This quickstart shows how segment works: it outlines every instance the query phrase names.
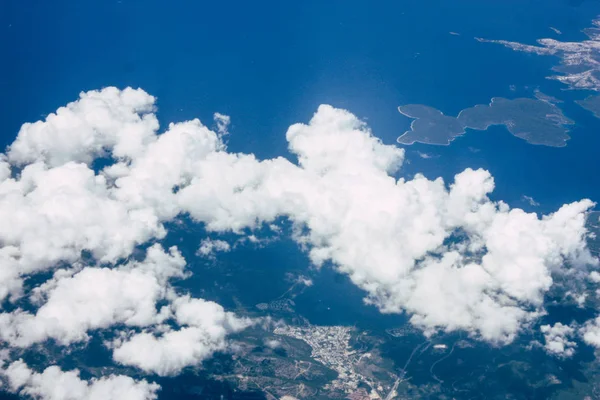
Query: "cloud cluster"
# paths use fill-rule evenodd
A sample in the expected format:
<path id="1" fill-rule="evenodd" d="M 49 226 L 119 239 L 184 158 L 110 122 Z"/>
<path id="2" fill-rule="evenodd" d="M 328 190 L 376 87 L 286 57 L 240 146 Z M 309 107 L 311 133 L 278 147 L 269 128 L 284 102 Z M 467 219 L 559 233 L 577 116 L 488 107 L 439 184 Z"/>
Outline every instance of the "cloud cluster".
<path id="1" fill-rule="evenodd" d="M 80 379 L 78 369 L 65 372 L 56 366 L 50 366 L 40 373 L 33 371 L 20 359 L 0 370 L 0 374 L 8 380 L 10 390 L 21 395 L 26 395 L 36 399 L 53 400 L 153 400 L 157 398 L 157 393 L 160 387 L 154 383 L 149 383 L 145 380 L 137 381 L 129 377 L 121 375 L 112 375 L 88 381 Z"/>
<path id="2" fill-rule="evenodd" d="M 576 343 L 571 340 L 575 334 L 575 329 L 571 326 L 560 323 L 557 323 L 553 325 L 542 325 L 539 330 L 544 334 L 545 344 L 545 348 L 548 353 L 561 357 L 567 358 L 572 356 L 575 352 Z"/>
<path id="3" fill-rule="evenodd" d="M 294 124 L 287 132 L 290 150 L 299 158 L 297 165 L 282 159 L 259 161 L 252 156 L 217 152 L 198 163 L 195 177 L 188 186 L 180 190 L 180 206 L 194 218 L 207 224 L 208 229 L 236 231 L 284 216 L 292 220 L 297 228 L 296 240 L 307 247 L 312 261 L 318 266 L 330 261 L 369 294 L 369 300 L 385 312 L 411 312 L 412 322 L 427 331 L 464 329 L 492 341 L 510 341 L 524 323 L 536 317 L 542 310 L 543 294 L 552 286 L 552 271 L 567 262 L 576 264 L 595 263 L 585 246 L 585 214 L 594 203 L 585 200 L 564 206 L 555 213 L 541 218 L 490 200 L 486 195 L 494 189 L 493 179 L 487 171 L 467 169 L 456 177 L 449 189 L 441 179 L 430 181 L 420 175 L 409 181 L 395 179 L 389 175 L 398 170 L 403 158 L 403 151 L 393 146 L 386 146 L 373 136 L 365 125 L 349 112 L 322 105 L 308 125 Z"/>
<path id="4" fill-rule="evenodd" d="M 543 312 L 543 297 L 553 284 L 553 274 L 568 265 L 596 264 L 586 247 L 585 215 L 594 203 L 584 200 L 565 205 L 552 214 L 540 217 L 489 199 L 495 183 L 488 171 L 466 169 L 449 184 L 417 175 L 413 180 L 395 179 L 405 152 L 374 137 L 367 126 L 350 112 L 321 105 L 308 124 L 293 124 L 285 134 L 296 163 L 281 157 L 259 161 L 251 154 L 229 153 L 223 141 L 230 118 L 216 113 L 217 133 L 195 120 L 170 125 L 159 135 L 153 97 L 141 90 L 109 88 L 82 94 L 81 98 L 34 124 L 25 124 L 0 162 L 0 257 L 5 266 L 0 273 L 0 300 L 28 300 L 37 310 L 0 313 L 0 338 L 11 346 L 25 347 L 51 338 L 64 345 L 86 340 L 92 331 L 120 326 L 125 331 L 111 345 L 115 361 L 161 375 L 172 375 L 227 347 L 226 336 L 247 326 L 251 321 L 234 316 L 215 303 L 176 294 L 169 281 L 186 277 L 185 262 L 175 247 L 166 252 L 159 244 L 149 247 L 144 261 L 126 261 L 138 246 L 165 237 L 165 223 L 186 214 L 212 232 L 242 233 L 286 218 L 294 224 L 293 237 L 308 253 L 315 266 L 332 265 L 368 294 L 366 300 L 388 313 L 409 312 L 412 323 L 427 332 L 462 330 L 492 342 L 510 342 L 522 327 Z M 53 277 L 30 293 L 23 293 L 24 281 L 42 271 L 54 271 Z M 218 241 L 203 241 L 200 254 L 229 248 Z"/>
<path id="5" fill-rule="evenodd" d="M 137 367 L 147 372 L 162 375 L 171 375 L 188 366 L 198 365 L 214 353 L 227 349 L 226 335 L 241 330 L 252 324 L 252 320 L 227 312 L 218 304 L 200 299 L 177 295 L 169 284 L 168 279 L 186 276 L 184 259 L 174 246 L 166 253 L 160 245 L 156 244 L 148 248 L 145 260 L 126 263 L 116 268 L 98 267 L 86 267 L 79 270 L 58 270 L 50 280 L 34 289 L 30 297 L 34 302 L 43 303 L 34 314 L 18 309 L 12 312 L 0 314 L 0 339 L 13 347 L 25 347 L 51 339 L 64 346 L 87 340 L 91 331 L 119 326 L 127 328 L 122 334 L 130 337 L 126 340 L 117 340 L 109 346 L 113 351 L 113 357 L 116 362 Z M 49 367 L 42 373 L 33 373 L 21 362 L 15 362 L 2 373 L 11 383 L 11 390 L 42 399 L 117 399 L 126 398 L 153 399 L 158 385 L 135 382 L 127 377 L 102 378 L 91 383 L 79 380 L 77 372 L 62 372 L 58 366 Z M 181 328 L 175 330 L 162 323 L 170 321 Z M 143 328 L 144 332 L 136 333 L 130 328 Z M 155 332 L 163 332 L 159 339 L 155 337 Z M 168 302 L 159 308 L 159 301 Z"/>
<path id="6" fill-rule="evenodd" d="M 59 263 L 72 263 L 79 260 L 82 251 L 89 251 L 99 262 L 114 263 L 130 254 L 135 247 L 154 237 L 164 237 L 164 230 L 155 217 L 144 210 L 129 208 L 110 195 L 105 177 L 95 174 L 87 165 L 70 162 L 53 168 L 39 162 L 25 166 L 16 179 L 7 178 L 0 182 L 0 217 L 3 222 L 0 232 L 0 257 L 4 262 L 3 279 L 0 283 L 0 300 L 10 295 L 17 298 L 21 293 L 20 276 L 56 267 Z"/>
<path id="7" fill-rule="evenodd" d="M 122 364 L 135 366 L 147 372 L 151 372 L 162 376 L 178 374 L 186 366 L 197 365 L 217 351 L 225 350 L 226 346 L 225 338 L 229 334 L 244 329 L 254 322 L 249 319 L 243 319 L 236 317 L 233 313 L 227 312 L 218 304 L 187 296 L 177 298 L 173 303 L 173 308 L 175 319 L 179 325 L 184 327 L 177 330 L 169 329 L 158 337 L 151 333 L 145 332 L 135 334 L 125 340 L 119 339 L 114 345 L 114 360 Z"/>
<path id="8" fill-rule="evenodd" d="M 214 239 L 207 238 L 202 240 L 199 247 L 197 251 L 197 255 L 204 257 L 210 258 L 214 257 L 216 252 L 228 252 L 232 249 L 228 242 L 222 240 Z"/>
<path id="9" fill-rule="evenodd" d="M 583 327 L 580 328 L 580 333 L 582 336 L 584 341 L 588 344 L 596 348 L 600 348 L 600 317 L 596 317 L 595 319 L 592 319 L 586 322 Z"/>
<path id="10" fill-rule="evenodd" d="M 62 345 L 89 340 L 90 333 L 102 329 L 121 329 L 132 338 L 114 348 L 115 360 L 150 371 L 154 370 L 128 358 L 126 351 L 135 347 L 137 337 L 163 332 L 163 339 L 173 333 L 164 331 L 164 323 L 170 323 L 175 332 L 193 331 L 194 356 L 190 358 L 185 350 L 170 355 L 175 369 L 198 364 L 216 351 L 226 349 L 226 334 L 245 328 L 252 322 L 226 312 L 215 303 L 178 295 L 170 285 L 170 280 L 187 278 L 186 263 L 175 246 L 167 252 L 158 244 L 147 247 L 144 261 L 127 260 L 138 246 L 165 236 L 164 224 L 182 211 L 171 204 L 173 192 L 189 178 L 190 159 L 196 157 L 194 146 L 200 153 L 218 151 L 223 146 L 218 136 L 225 134 L 229 123 L 227 116 L 215 115 L 220 135 L 210 131 L 196 120 L 171 126 L 168 135 L 157 135 L 158 123 L 153 111 L 154 98 L 141 90 L 108 88 L 82 94 L 79 100 L 61 108 L 43 121 L 23 125 L 16 140 L 0 158 L 0 217 L 4 219 L 0 232 L 0 257 L 4 264 L 0 277 L 0 300 L 26 302 L 29 306 L 0 314 L 1 338 L 5 345 L 22 348 L 51 339 Z M 63 372 L 55 365 L 40 373 L 31 370 L 19 360 L 5 370 L 3 375 L 11 384 L 11 390 L 43 399 L 68 398 L 155 398 L 156 385 L 143 386 L 126 377 L 103 378 L 91 383 L 79 379 L 77 372 Z M 54 271 L 51 278 L 26 293 L 22 290 L 26 281 L 47 270 Z M 185 302 L 193 305 L 196 321 L 192 323 L 179 315 L 186 310 Z M 58 380 L 65 392 L 52 391 L 49 382 Z M 100 173 L 94 166 L 99 158 L 107 167 Z"/>
<path id="11" fill-rule="evenodd" d="M 0 338 L 14 346 L 24 347 L 52 338 L 65 345 L 75 342 L 87 340 L 89 330 L 103 329 L 119 324 L 131 327 L 145 327 L 161 323 L 169 314 L 168 308 L 157 311 L 156 302 L 167 297 L 168 290 L 167 279 L 176 276 L 182 277 L 185 261 L 175 247 L 171 248 L 169 253 L 165 253 L 160 245 L 154 245 L 148 249 L 146 259 L 141 262 L 130 262 L 116 269 L 101 267 L 86 267 L 70 276 L 60 273 L 36 289 L 35 294 L 45 300 L 42 306 L 33 314 L 19 309 L 11 313 L 0 313 Z"/>
<path id="12" fill-rule="evenodd" d="M 155 99 L 144 91 L 131 89 L 119 90 L 113 86 L 99 91 L 89 91 L 80 95 L 80 99 L 67 105 L 48 115 L 44 121 L 24 124 L 19 131 L 17 139 L 12 143 L 7 153 L 8 159 L 12 164 L 21 166 L 42 161 L 53 167 L 63 165 L 70 161 L 88 163 L 99 157 L 109 154 L 119 157 L 136 157 L 148 143 L 155 139 L 159 125 L 156 116 L 152 113 Z"/>

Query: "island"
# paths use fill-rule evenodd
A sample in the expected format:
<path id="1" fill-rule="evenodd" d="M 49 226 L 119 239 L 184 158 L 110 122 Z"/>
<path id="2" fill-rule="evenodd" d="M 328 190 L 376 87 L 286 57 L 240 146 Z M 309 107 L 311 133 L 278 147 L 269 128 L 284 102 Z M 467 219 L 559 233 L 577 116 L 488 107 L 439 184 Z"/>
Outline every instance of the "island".
<path id="1" fill-rule="evenodd" d="M 448 145 L 456 138 L 466 133 L 466 129 L 471 129 L 484 131 L 493 125 L 503 125 L 513 135 L 535 145 L 543 145 L 553 147 L 564 147 L 570 138 L 568 134 L 570 125 L 575 124 L 572 120 L 566 117 L 558 107 L 552 102 L 550 96 L 542 97 L 538 94 L 537 99 L 524 98 L 510 99 L 499 97 L 494 97 L 488 105 L 478 105 L 462 110 L 457 117 L 447 116 L 437 109 L 424 105 L 413 104 L 397 107 L 400 113 L 415 120 L 411 124 L 411 129 L 397 139 L 399 144 L 410 145 L 416 142 L 427 144 L 442 145 Z"/>

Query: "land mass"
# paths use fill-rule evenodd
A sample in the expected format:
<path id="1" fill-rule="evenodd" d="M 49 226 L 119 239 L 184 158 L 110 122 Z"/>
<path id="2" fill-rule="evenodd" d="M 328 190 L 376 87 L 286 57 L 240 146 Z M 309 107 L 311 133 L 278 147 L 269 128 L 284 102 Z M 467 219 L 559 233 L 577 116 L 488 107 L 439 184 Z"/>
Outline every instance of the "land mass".
<path id="1" fill-rule="evenodd" d="M 478 105 L 462 110 L 457 117 L 447 116 L 437 109 L 424 105 L 414 104 L 397 107 L 400 113 L 415 120 L 411 123 L 411 129 L 399 137 L 397 141 L 408 146 L 417 142 L 421 143 L 439 145 L 448 145 L 456 138 L 466 133 L 466 129 L 485 130 L 494 125 L 504 125 L 511 134 L 532 144 L 554 147 L 564 147 L 570 138 L 568 134 L 569 128 L 574 122 L 565 116 L 557 106 L 547 99 L 535 99 L 525 98 L 509 99 L 498 97 L 492 99 L 489 105 Z"/>

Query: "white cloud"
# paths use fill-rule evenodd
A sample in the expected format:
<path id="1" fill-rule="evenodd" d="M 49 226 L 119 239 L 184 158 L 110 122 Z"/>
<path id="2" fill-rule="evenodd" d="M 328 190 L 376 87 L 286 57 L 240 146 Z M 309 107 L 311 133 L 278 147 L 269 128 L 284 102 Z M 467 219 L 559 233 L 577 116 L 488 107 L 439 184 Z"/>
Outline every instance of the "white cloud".
<path id="1" fill-rule="evenodd" d="M 596 318 L 588 321 L 580 328 L 579 332 L 582 336 L 584 341 L 588 344 L 597 348 L 600 348 L 600 317 L 596 317 Z"/>
<path id="2" fill-rule="evenodd" d="M 304 276 L 298 276 L 296 280 L 296 283 L 299 284 L 309 287 L 313 285 L 313 280 Z"/>
<path id="3" fill-rule="evenodd" d="M 420 158 L 425 159 L 432 159 L 437 158 L 440 156 L 434 154 L 417 151 L 416 152 L 416 153 Z"/>
<path id="4" fill-rule="evenodd" d="M 194 176 L 195 162 L 224 149 L 220 136 L 226 134 L 229 118 L 215 114 L 219 134 L 210 131 L 197 120 L 170 125 L 166 133 L 157 136 L 158 123 L 153 111 L 154 98 L 140 90 L 108 88 L 82 94 L 79 100 L 49 116 L 46 121 L 24 125 L 8 152 L 8 157 L 0 156 L 0 216 L 4 222 L 0 230 L 0 256 L 5 267 L 0 274 L 0 300 L 10 296 L 13 300 L 22 294 L 23 280 L 39 271 L 58 268 L 52 278 L 28 294 L 33 306 L 39 306 L 35 312 L 16 311 L 0 314 L 1 336 L 9 345 L 23 347 L 52 338 L 64 345 L 88 339 L 90 332 L 99 329 L 111 329 L 116 325 L 156 329 L 167 319 L 174 318 L 187 326 L 176 331 L 166 332 L 164 338 L 182 332 L 193 332 L 194 364 L 227 347 L 226 334 L 246 327 L 250 322 L 226 312 L 216 304 L 186 297 L 188 303 L 203 302 L 204 307 L 195 306 L 199 320 L 192 324 L 178 316 L 184 306 L 173 306 L 171 302 L 182 303 L 169 284 L 171 277 L 185 278 L 185 261 L 174 247 L 167 255 L 158 244 L 150 247 L 143 262 L 121 263 L 137 246 L 156 238 L 161 239 L 166 233 L 162 223 L 171 220 L 181 212 L 176 195 L 177 188 L 187 185 Z M 89 165 L 99 156 L 115 161 L 97 175 Z M 184 353 L 168 355 L 173 364 L 190 365 Z M 80 263 L 83 251 L 89 252 L 98 266 L 86 266 Z M 221 311 L 222 318 L 211 318 L 211 307 Z M 167 304 L 158 310 L 158 301 Z M 222 243 L 216 243 L 219 249 L 224 250 Z"/>
<path id="5" fill-rule="evenodd" d="M 226 115 L 216 112 L 213 117 L 215 122 L 217 126 L 217 131 L 221 136 L 229 134 L 228 129 L 231 122 L 231 120 L 230 116 Z"/>
<path id="6" fill-rule="evenodd" d="M 158 126 L 158 121 L 152 112 L 155 99 L 140 89 L 135 90 L 130 88 L 121 91 L 113 87 L 97 91 L 91 91 L 80 94 L 80 99 L 60 108 L 54 113 L 48 115 L 45 121 L 23 124 L 17 138 L 12 144 L 8 152 L 9 161 L 20 166 L 42 160 L 51 166 L 59 166 L 71 161 L 90 163 L 95 158 L 110 150 L 116 157 L 135 157 L 147 143 L 153 140 Z"/>
<path id="7" fill-rule="evenodd" d="M 115 180 L 114 196 L 129 208 L 146 210 L 147 214 L 153 214 L 162 220 L 169 220 L 175 217 L 182 210 L 178 202 L 179 192 L 175 193 L 175 188 L 181 188 L 187 186 L 196 176 L 202 167 L 201 163 L 207 159 L 219 155 L 225 147 L 217 134 L 204 126 L 197 119 L 176 124 L 170 124 L 168 130 L 158 137 L 156 141 L 148 145 L 140 156 L 127 163 L 116 164 L 106 169 L 104 173 Z M 218 171 L 210 171 L 217 175 L 213 178 L 218 179 Z"/>
<path id="8" fill-rule="evenodd" d="M 277 348 L 281 347 L 281 342 L 277 340 L 271 339 L 269 339 L 264 341 L 265 346 L 266 346 L 271 349 L 277 349 Z"/>
<path id="9" fill-rule="evenodd" d="M 524 196 L 523 194 L 522 199 L 530 205 L 534 207 L 536 207 L 540 205 L 533 197 L 525 195 Z"/>
<path id="10" fill-rule="evenodd" d="M 9 313 L 0 314 L 0 337 L 14 346 L 24 347 L 52 338 L 65 345 L 74 342 L 88 340 L 87 332 L 96 329 L 105 329 L 117 324 L 143 327 L 158 323 L 165 319 L 165 309 L 161 312 L 157 309 L 156 302 L 166 297 L 168 291 L 167 279 L 174 276 L 182 277 L 185 261 L 175 248 L 171 248 L 168 255 L 158 244 L 148 249 L 146 259 L 142 262 L 132 262 L 118 269 L 87 267 L 71 276 L 59 276 L 47 282 L 35 292 L 38 297 L 47 297 L 46 302 L 33 314 L 19 310 Z"/>
<path id="11" fill-rule="evenodd" d="M 206 332 L 199 328 L 193 327 L 187 327 L 166 332 L 158 337 L 151 333 L 145 332 L 136 334 L 115 348 L 113 354 L 113 359 L 121 364 L 135 366 L 149 373 L 155 373 L 162 376 L 175 375 L 188 366 L 198 365 L 204 360 L 210 357 L 216 351 L 225 350 L 225 341 L 218 339 L 213 342 Z"/>
<path id="12" fill-rule="evenodd" d="M 102 176 L 97 176 L 86 165 L 70 163 L 49 169 L 40 163 L 25 166 L 18 179 L 6 179 L 0 183 L 0 218 L 3 222 L 0 227 L 0 241 L 3 246 L 0 250 L 0 257 L 5 261 L 6 269 L 2 274 L 7 276 L 0 284 L 0 295 L 18 294 L 20 276 L 56 266 L 60 263 L 73 263 L 79 259 L 83 250 L 90 251 L 99 262 L 114 263 L 130 254 L 135 246 L 155 237 L 162 237 L 166 232 L 155 216 L 146 210 L 130 209 L 112 197 Z"/>
<path id="13" fill-rule="evenodd" d="M 10 392 L 29 396 L 35 399 L 46 400 L 152 400 L 157 398 L 158 385 L 154 383 L 149 383 L 145 380 L 136 381 L 129 377 L 120 375 L 110 375 L 106 377 L 94 378 L 89 381 L 83 380 L 79 377 L 79 370 L 73 370 L 64 372 L 57 366 L 50 366 L 40 373 L 31 370 L 21 359 L 12 363 L 0 371 L 0 374 L 8 380 Z"/>
<path id="14" fill-rule="evenodd" d="M 221 240 L 215 240 L 208 238 L 202 240 L 199 248 L 197 252 L 197 256 L 198 255 L 209 258 L 214 256 L 216 252 L 228 252 L 232 249 L 228 242 Z"/>
<path id="15" fill-rule="evenodd" d="M 234 313 L 226 312 L 219 304 L 198 299 L 193 299 L 187 296 L 178 298 L 173 301 L 173 306 L 175 318 L 178 324 L 184 326 L 178 330 L 168 330 L 157 337 L 153 333 L 145 332 L 135 334 L 125 340 L 120 339 L 115 342 L 113 356 L 114 360 L 122 364 L 135 366 L 147 372 L 151 372 L 162 376 L 178 374 L 184 367 L 197 365 L 217 351 L 224 351 L 227 346 L 225 339 L 228 334 L 244 329 L 253 323 L 250 319 L 236 317 Z"/>
<path id="16" fill-rule="evenodd" d="M 8 245 L 0 248 L 0 262 L 2 266 L 0 270 L 0 301 L 1 301 L 10 296 L 11 301 L 20 297 L 22 293 L 23 279 L 21 278 L 21 274 L 19 266 L 20 252 L 18 247 Z"/>
<path id="17" fill-rule="evenodd" d="M 557 323 L 553 325 L 543 325 L 539 328 L 544 335 L 545 341 L 545 348 L 548 353 L 560 357 L 571 357 L 575 353 L 576 343 L 571 340 L 575 333 L 575 329 L 571 326 L 560 323 Z"/>

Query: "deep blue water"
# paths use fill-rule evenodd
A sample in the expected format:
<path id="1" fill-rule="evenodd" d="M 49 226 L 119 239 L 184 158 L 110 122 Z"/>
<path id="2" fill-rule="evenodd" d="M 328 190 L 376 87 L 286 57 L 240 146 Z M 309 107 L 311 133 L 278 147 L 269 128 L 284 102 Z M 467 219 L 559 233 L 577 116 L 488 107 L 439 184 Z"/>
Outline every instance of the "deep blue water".
<path id="1" fill-rule="evenodd" d="M 447 147 L 419 145 L 407 147 L 408 160 L 401 174 L 410 176 L 419 171 L 431 178 L 441 176 L 450 182 L 453 175 L 467 167 L 490 169 L 496 180 L 495 198 L 532 211 L 551 212 L 564 203 L 587 197 L 600 202 L 599 167 L 600 121 L 571 101 L 584 98 L 586 93 L 565 91 L 561 84 L 545 79 L 558 59 L 514 52 L 501 46 L 476 42 L 474 36 L 532 43 L 541 37 L 554 37 L 549 25 L 564 31 L 559 40 L 583 40 L 581 32 L 600 11 L 598 1 L 530 0 L 485 1 L 481 0 L 414 0 L 371 2 L 305 0 L 300 2 L 264 1 L 121 1 L 101 2 L 3 0 L 0 4 L 0 147 L 12 142 L 22 122 L 38 120 L 58 107 L 76 99 L 79 92 L 111 85 L 140 87 L 157 97 L 161 124 L 198 117 L 210 125 L 215 110 L 232 116 L 230 150 L 255 153 L 260 158 L 286 155 L 285 131 L 291 123 L 307 121 L 320 103 L 346 108 L 365 120 L 385 143 L 391 143 L 409 127 L 410 120 L 397 113 L 396 106 L 411 103 L 428 104 L 452 116 L 473 104 L 488 103 L 491 97 L 531 96 L 533 88 L 567 101 L 559 107 L 577 123 L 566 148 L 535 147 L 510 135 L 504 128 L 494 127 L 485 132 L 471 131 Z M 362 292 L 330 269 L 310 271 L 307 259 L 292 242 L 280 241 L 259 251 L 243 250 L 220 256 L 218 266 L 202 261 L 191 262 L 196 274 L 185 285 L 192 293 L 216 300 L 232 310 L 236 305 L 234 297 L 246 307 L 275 298 L 289 287 L 284 274 L 289 271 L 310 275 L 316 283 L 296 298 L 297 310 L 315 324 L 356 324 L 362 328 L 381 330 L 404 323 L 404 316 L 382 316 L 372 307 L 362 305 Z M 167 239 L 173 244 L 179 244 L 189 261 L 205 233 L 201 229 Z M 522 195 L 532 196 L 542 205 L 535 210 L 521 200 Z M 440 157 L 423 161 L 415 151 L 431 153 Z M 407 349 L 403 347 L 397 359 L 402 360 Z"/>

